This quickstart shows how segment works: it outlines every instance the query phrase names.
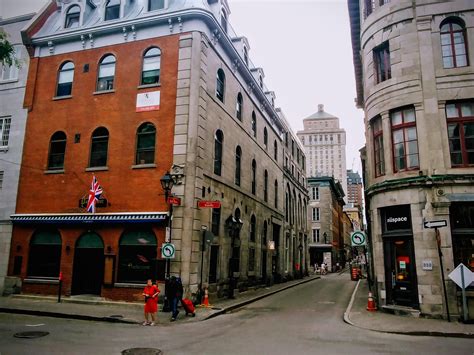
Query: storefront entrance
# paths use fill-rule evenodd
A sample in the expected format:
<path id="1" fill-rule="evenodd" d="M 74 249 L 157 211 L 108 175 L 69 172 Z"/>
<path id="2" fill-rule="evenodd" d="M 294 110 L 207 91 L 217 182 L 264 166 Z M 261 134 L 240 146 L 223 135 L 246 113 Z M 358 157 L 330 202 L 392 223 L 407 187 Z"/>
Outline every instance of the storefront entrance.
<path id="1" fill-rule="evenodd" d="M 74 258 L 72 286 L 71 294 L 75 295 L 80 294 L 87 294 L 100 295 L 103 278 L 104 266 L 104 246 L 101 237 L 94 233 L 88 233 L 81 236 L 76 243 Z"/>
<path id="2" fill-rule="evenodd" d="M 417 287 L 417 283 L 413 242 L 413 237 L 406 237 L 384 238 L 384 251 L 387 297 L 387 304 L 393 304 L 417 308 L 419 307 Z"/>

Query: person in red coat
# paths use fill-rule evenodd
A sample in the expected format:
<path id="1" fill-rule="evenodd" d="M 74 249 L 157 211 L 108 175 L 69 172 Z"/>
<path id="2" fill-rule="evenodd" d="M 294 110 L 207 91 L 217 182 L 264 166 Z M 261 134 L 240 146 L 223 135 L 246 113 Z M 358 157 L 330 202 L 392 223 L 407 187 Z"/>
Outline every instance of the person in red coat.
<path id="1" fill-rule="evenodd" d="M 147 279 L 147 284 L 144 289 L 143 294 L 145 298 L 144 314 L 145 318 L 143 325 L 147 325 L 154 326 L 155 324 L 155 315 L 157 311 L 158 295 L 160 292 L 157 286 L 153 284 L 151 279 Z M 151 318 L 151 322 L 149 322 L 149 314 Z"/>

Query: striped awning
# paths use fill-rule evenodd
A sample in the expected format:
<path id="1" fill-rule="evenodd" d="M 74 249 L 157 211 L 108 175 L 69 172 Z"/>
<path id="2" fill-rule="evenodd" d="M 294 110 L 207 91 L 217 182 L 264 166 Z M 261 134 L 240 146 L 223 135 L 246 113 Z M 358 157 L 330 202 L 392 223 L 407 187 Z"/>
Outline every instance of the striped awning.
<path id="1" fill-rule="evenodd" d="M 11 219 L 14 224 L 71 224 L 112 223 L 144 223 L 159 222 L 167 219 L 168 212 L 142 212 L 140 213 L 99 213 L 91 214 L 87 213 L 73 214 L 17 214 L 11 215 Z"/>

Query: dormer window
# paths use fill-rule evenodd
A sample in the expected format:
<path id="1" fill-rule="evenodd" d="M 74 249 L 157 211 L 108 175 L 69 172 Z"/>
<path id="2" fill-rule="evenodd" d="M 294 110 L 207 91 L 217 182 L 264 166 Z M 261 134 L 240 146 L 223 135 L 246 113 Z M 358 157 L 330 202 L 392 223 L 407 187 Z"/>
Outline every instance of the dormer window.
<path id="1" fill-rule="evenodd" d="M 106 4 L 105 11 L 105 18 L 104 16 L 105 21 L 117 19 L 120 17 L 120 0 L 108 0 Z"/>
<path id="2" fill-rule="evenodd" d="M 226 33 L 227 31 L 227 15 L 224 9 L 223 9 L 221 13 L 221 25 L 223 28 Z"/>
<path id="3" fill-rule="evenodd" d="M 67 10 L 65 22 L 65 28 L 75 28 L 79 27 L 80 19 L 80 7 L 77 5 L 73 5 Z"/>
<path id="4" fill-rule="evenodd" d="M 165 7 L 165 0 L 148 0 L 148 11 L 152 11 L 162 9 L 166 8 Z"/>

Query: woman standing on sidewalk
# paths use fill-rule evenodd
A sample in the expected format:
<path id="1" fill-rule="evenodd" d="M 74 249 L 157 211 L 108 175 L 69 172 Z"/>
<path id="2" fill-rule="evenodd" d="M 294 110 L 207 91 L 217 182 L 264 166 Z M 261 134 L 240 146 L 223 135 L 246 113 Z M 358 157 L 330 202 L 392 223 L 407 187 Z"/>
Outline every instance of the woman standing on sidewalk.
<path id="1" fill-rule="evenodd" d="M 157 311 L 158 295 L 160 292 L 157 286 L 153 284 L 151 279 L 148 279 L 145 288 L 143 292 L 143 296 L 145 297 L 145 301 L 144 312 L 145 320 L 142 325 L 146 325 L 155 326 L 155 315 Z M 149 322 L 149 314 L 151 318 L 151 322 Z"/>

